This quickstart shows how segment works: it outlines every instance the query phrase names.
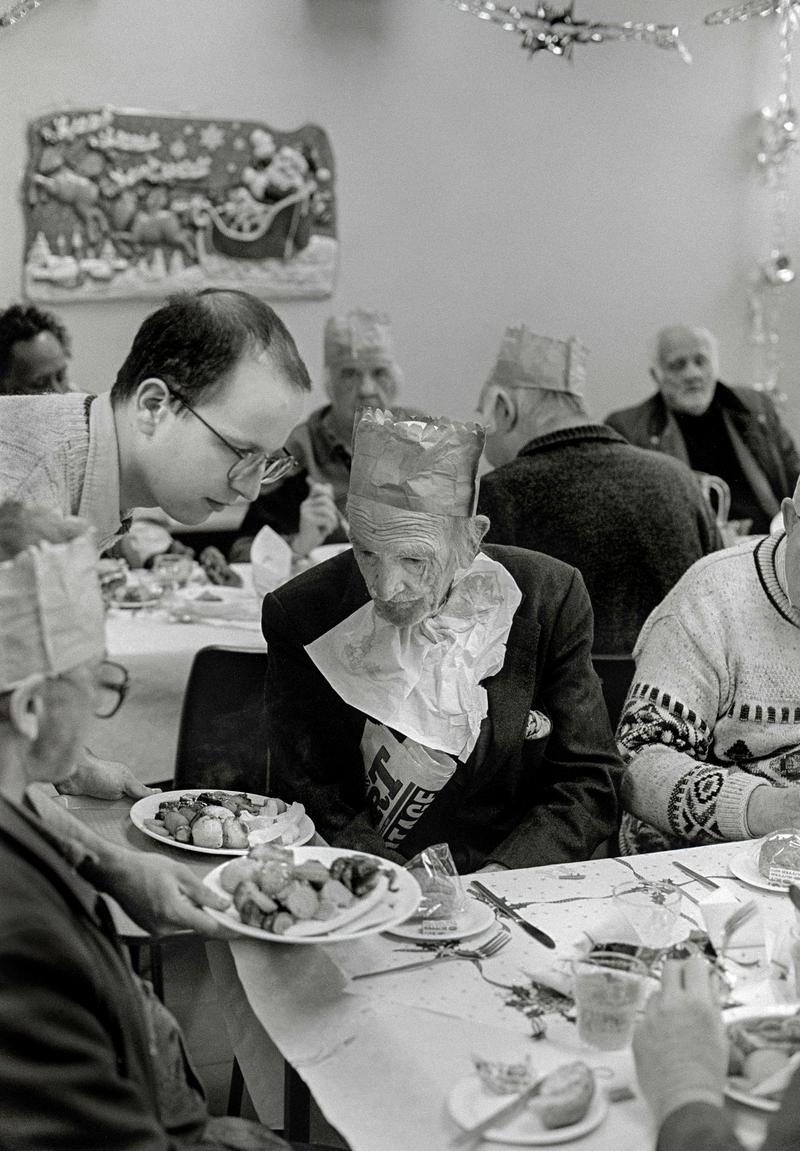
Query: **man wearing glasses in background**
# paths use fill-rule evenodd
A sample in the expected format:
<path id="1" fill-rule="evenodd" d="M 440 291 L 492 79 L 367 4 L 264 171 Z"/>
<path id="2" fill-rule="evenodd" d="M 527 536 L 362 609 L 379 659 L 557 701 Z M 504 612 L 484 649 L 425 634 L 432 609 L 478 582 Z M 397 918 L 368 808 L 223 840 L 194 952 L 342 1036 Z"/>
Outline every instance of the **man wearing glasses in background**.
<path id="1" fill-rule="evenodd" d="M 311 390 L 308 372 L 285 325 L 268 305 L 243 291 L 209 289 L 199 293 L 178 295 L 145 319 L 109 393 L 94 395 L 0 396 L 0 499 L 14 499 L 85 519 L 94 529 L 98 554 L 124 535 L 132 509 L 157 507 L 183 523 L 198 524 L 224 505 L 256 499 L 262 487 L 288 473 L 294 464 L 282 444 L 302 416 L 303 394 Z M 61 790 L 107 798 L 140 797 L 150 792 L 124 764 L 104 762 L 83 749 L 76 770 Z"/>

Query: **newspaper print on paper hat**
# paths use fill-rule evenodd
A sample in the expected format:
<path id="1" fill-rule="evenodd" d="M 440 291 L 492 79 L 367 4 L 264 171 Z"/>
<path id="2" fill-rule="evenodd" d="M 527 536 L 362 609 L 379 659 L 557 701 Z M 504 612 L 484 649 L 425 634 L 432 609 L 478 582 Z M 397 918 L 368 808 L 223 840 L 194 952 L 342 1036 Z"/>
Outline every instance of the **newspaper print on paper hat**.
<path id="1" fill-rule="evenodd" d="M 95 547 L 88 533 L 65 543 L 53 544 L 46 541 L 27 548 L 11 560 L 0 562 L 0 692 L 10 691 L 32 675 L 56 676 L 104 655 L 104 610 L 96 571 L 97 563 Z"/>
<path id="2" fill-rule="evenodd" d="M 324 362 L 330 367 L 343 362 L 380 361 L 392 364 L 395 359 L 394 346 L 390 321 L 386 313 L 358 309 L 341 316 L 330 317 L 326 323 L 324 337 Z"/>
<path id="3" fill-rule="evenodd" d="M 424 416 L 413 418 L 395 416 L 392 412 L 367 407 L 361 411 L 355 427 L 349 493 L 349 499 L 362 498 L 410 511 L 461 517 L 473 516 L 477 498 L 477 471 L 486 433 L 480 425 L 454 422 L 447 419 Z"/>
<path id="4" fill-rule="evenodd" d="M 521 387 L 568 393 L 583 397 L 585 382 L 585 366 L 588 350 L 575 336 L 565 341 L 536 335 L 524 326 L 506 328 L 494 369 L 488 383 L 502 386 Z"/>

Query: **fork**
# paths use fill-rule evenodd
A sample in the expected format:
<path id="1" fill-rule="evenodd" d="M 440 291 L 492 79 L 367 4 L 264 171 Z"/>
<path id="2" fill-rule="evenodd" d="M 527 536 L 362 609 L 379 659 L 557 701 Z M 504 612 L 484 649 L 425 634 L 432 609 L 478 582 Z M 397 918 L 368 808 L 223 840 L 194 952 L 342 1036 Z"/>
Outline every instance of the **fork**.
<path id="1" fill-rule="evenodd" d="M 751 900 L 737 908 L 728 918 L 723 926 L 719 951 L 720 955 L 724 955 L 732 937 L 739 928 L 757 913 L 758 907 L 756 901 Z"/>
<path id="2" fill-rule="evenodd" d="M 352 977 L 353 981 L 385 974 L 395 974 L 420 968 L 450 960 L 462 959 L 475 963 L 482 975 L 481 961 L 492 957 L 505 947 L 510 941 L 510 933 L 504 928 L 498 931 L 482 944 L 472 949 L 458 948 L 441 949 L 434 955 L 426 959 L 395 967 L 381 969 L 359 974 Z"/>

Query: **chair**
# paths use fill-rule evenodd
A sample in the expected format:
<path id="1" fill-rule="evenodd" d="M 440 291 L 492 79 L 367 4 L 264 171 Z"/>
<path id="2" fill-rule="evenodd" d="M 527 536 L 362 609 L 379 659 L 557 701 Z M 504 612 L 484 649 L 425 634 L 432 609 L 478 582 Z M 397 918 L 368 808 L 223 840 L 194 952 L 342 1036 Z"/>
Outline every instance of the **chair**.
<path id="1" fill-rule="evenodd" d="M 632 655 L 616 655 L 592 654 L 592 666 L 600 679 L 604 698 L 612 730 L 616 730 L 635 671 L 635 662 Z"/>
<path id="2" fill-rule="evenodd" d="M 265 651 L 209 646 L 198 651 L 193 661 L 183 700 L 172 788 L 216 788 L 268 794 L 268 767 L 263 696 L 267 656 Z"/>

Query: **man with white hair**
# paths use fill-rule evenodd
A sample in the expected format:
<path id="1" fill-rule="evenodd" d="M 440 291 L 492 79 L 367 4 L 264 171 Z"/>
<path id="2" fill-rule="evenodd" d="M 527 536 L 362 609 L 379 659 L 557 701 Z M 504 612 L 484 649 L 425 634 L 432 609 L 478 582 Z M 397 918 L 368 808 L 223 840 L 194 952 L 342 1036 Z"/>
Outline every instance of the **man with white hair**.
<path id="1" fill-rule="evenodd" d="M 800 458 L 768 395 L 755 389 L 729 386 L 718 379 L 719 361 L 716 338 L 704 328 L 676 325 L 663 328 L 658 334 L 650 373 L 659 391 L 639 405 L 611 413 L 605 422 L 625 437 L 631 444 L 663 452 L 687 463 L 697 472 L 721 477 L 731 490 L 730 519 L 751 522 L 752 533 L 767 532 L 782 498 L 791 492 L 800 472 Z"/>
<path id="2" fill-rule="evenodd" d="M 99 891 L 111 893 L 138 922 L 150 925 L 149 874 L 175 866 L 170 860 L 130 850 L 109 856 L 98 837 L 95 851 L 39 820 L 29 791 L 33 783 L 56 783 L 70 776 L 90 715 L 108 715 L 119 705 L 125 688 L 124 670 L 104 661 L 104 610 L 96 576 L 94 543 L 82 522 L 12 501 L 0 504 L 0 971 L 0 1145 L 22 1151 L 81 1149 L 165 1151 L 198 1145 L 210 1151 L 276 1151 L 289 1146 L 262 1126 L 235 1118 L 210 1119 L 199 1082 L 188 1061 L 176 1023 L 147 987 L 134 980 Z M 228 903 L 213 897 L 215 907 Z"/>
<path id="3" fill-rule="evenodd" d="M 316 410 L 292 432 L 285 446 L 300 465 L 292 475 L 263 494 L 249 507 L 241 526 L 242 536 L 234 545 L 230 556 L 236 559 L 248 559 L 252 538 L 265 525 L 287 539 L 296 558 L 304 559 L 312 549 L 324 543 L 347 542 L 345 511 L 350 474 L 353 427 L 357 410 L 366 405 L 381 407 L 393 404 L 403 377 L 396 358 L 390 320 L 383 312 L 357 309 L 340 316 L 332 316 L 326 322 L 324 336 L 324 384 L 330 403 Z"/>
<path id="4" fill-rule="evenodd" d="M 645 623 L 635 650 L 636 670 L 617 733 L 618 743 L 628 762 L 623 784 L 622 849 L 630 853 L 760 837 L 780 828 L 800 823 L 800 483 L 792 498 L 785 498 L 781 506 L 785 532 L 740 543 L 703 559 L 692 566 Z"/>
<path id="5" fill-rule="evenodd" d="M 482 427 L 426 417 L 410 419 L 367 408 L 356 426 L 347 510 L 353 549 L 306 572 L 266 597 L 261 618 L 269 652 L 265 692 L 272 786 L 280 795 L 304 802 L 322 835 L 336 846 L 367 850 L 400 862 L 434 843 L 447 841 L 460 872 L 586 859 L 616 830 L 619 764 L 598 679 L 591 670 L 592 611 L 579 571 L 550 557 L 510 547 L 480 546 L 489 521 L 474 514 L 477 466 L 484 440 Z"/>
<path id="6" fill-rule="evenodd" d="M 613 428 L 591 421 L 584 399 L 586 348 L 575 338 L 563 341 L 535 335 L 523 325 L 506 329 L 497 360 L 481 396 L 481 418 L 488 424 L 484 454 L 495 470 L 482 477 L 477 510 L 490 518 L 489 541 L 542 551 L 577 567 L 584 578 L 594 611 L 594 651 L 607 654 L 630 654 L 645 618 L 692 563 L 721 544 L 696 478 L 684 463 L 628 444 Z"/>

